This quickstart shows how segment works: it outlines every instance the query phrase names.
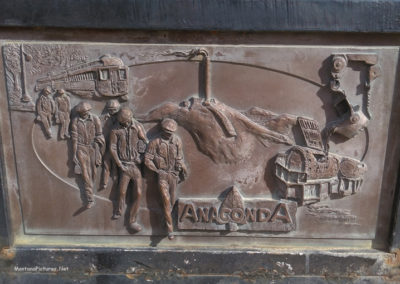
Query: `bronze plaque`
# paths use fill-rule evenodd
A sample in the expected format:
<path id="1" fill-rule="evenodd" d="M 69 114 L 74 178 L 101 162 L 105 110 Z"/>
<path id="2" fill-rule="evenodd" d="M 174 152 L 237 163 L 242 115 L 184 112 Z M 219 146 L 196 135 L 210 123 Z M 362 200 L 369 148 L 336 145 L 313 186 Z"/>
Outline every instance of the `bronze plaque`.
<path id="1" fill-rule="evenodd" d="M 360 48 L 325 46 L 270 46 L 106 44 L 35 42 L 3 42 L 3 98 L 1 106 L 6 179 L 10 209 L 14 222 L 14 228 L 20 236 L 54 236 L 83 236 L 108 243 L 117 242 L 116 235 L 133 241 L 137 238 L 167 237 L 173 242 L 197 241 L 199 236 L 226 239 L 242 237 L 293 239 L 303 238 L 358 239 L 370 240 L 375 237 L 388 132 L 396 69 L 397 49 L 376 47 Z"/>

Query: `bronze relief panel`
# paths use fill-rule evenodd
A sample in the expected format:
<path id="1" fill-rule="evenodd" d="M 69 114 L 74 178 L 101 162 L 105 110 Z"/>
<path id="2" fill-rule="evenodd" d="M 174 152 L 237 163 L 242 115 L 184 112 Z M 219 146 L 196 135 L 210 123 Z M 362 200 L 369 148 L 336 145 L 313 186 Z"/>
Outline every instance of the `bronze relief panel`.
<path id="1" fill-rule="evenodd" d="M 25 234 L 125 236 L 166 236 L 172 240 L 177 236 L 217 236 L 221 237 L 250 236 L 289 238 L 339 238 L 374 239 L 390 113 L 388 106 L 392 100 L 395 69 L 397 49 L 331 47 L 281 46 L 228 46 L 70 44 L 26 43 L 3 43 L 2 48 L 8 103 L 10 117 L 18 176 L 19 196 Z"/>

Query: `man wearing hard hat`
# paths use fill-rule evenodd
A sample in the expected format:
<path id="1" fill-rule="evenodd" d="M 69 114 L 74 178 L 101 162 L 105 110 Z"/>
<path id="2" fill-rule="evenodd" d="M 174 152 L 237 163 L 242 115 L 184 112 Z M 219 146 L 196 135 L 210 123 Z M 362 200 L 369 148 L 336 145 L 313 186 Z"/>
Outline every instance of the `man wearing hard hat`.
<path id="1" fill-rule="evenodd" d="M 74 118 L 71 124 L 71 132 L 73 155 L 73 160 L 75 164 L 75 173 L 81 175 L 84 182 L 86 208 L 91 208 L 95 203 L 93 193 L 93 185 L 96 174 L 96 169 L 102 162 L 102 154 L 104 149 L 105 143 L 100 120 L 98 117 L 90 112 L 92 108 L 90 104 L 86 102 L 81 102 L 76 107 L 76 112 L 78 113 L 78 117 Z"/>
<path id="2" fill-rule="evenodd" d="M 133 118 L 133 113 L 129 108 L 125 107 L 118 112 L 117 117 L 119 124 L 120 125 L 111 131 L 109 144 L 111 155 L 113 158 L 120 171 L 119 182 L 119 189 L 118 206 L 113 215 L 113 219 L 117 219 L 121 217 L 123 208 L 125 201 L 127 189 L 130 181 L 133 181 L 133 195 L 134 193 L 133 203 L 130 209 L 129 216 L 129 228 L 136 232 L 141 231 L 141 227 L 137 222 L 137 215 L 141 199 L 143 183 L 140 167 L 142 162 L 141 152 L 144 153 L 145 149 L 141 149 L 140 145 L 147 143 L 146 133 L 143 126 Z"/>
<path id="3" fill-rule="evenodd" d="M 55 98 L 56 108 L 55 116 L 56 120 L 56 123 L 61 125 L 60 134 L 60 138 L 62 139 L 66 139 L 70 137 L 68 128 L 70 123 L 70 100 L 68 95 L 65 91 L 64 89 L 59 89 Z"/>
<path id="4" fill-rule="evenodd" d="M 175 192 L 178 182 L 184 180 L 187 175 L 187 170 L 183 158 L 183 152 L 181 139 L 175 134 L 177 128 L 177 124 L 173 119 L 166 118 L 161 123 L 161 127 L 162 131 L 161 136 L 151 141 L 148 146 L 145 156 L 145 165 L 151 170 L 157 173 L 158 177 L 158 185 L 161 195 L 163 203 L 165 220 L 168 232 L 168 239 L 174 239 L 173 233 L 172 211 L 175 201 Z"/>
<path id="5" fill-rule="evenodd" d="M 36 105 L 36 109 L 37 115 L 36 120 L 41 122 L 43 125 L 46 135 L 50 138 L 52 137 L 51 124 L 52 117 L 55 112 L 55 104 L 53 99 L 50 95 L 52 91 L 52 89 L 48 86 L 42 90 L 41 94 L 37 100 Z"/>
<path id="6" fill-rule="evenodd" d="M 111 167 L 112 167 L 112 159 L 110 151 L 109 139 L 111 131 L 118 125 L 117 114 L 120 109 L 120 103 L 116 100 L 108 100 L 105 107 L 105 112 L 99 117 L 102 123 L 103 129 L 103 133 L 106 143 L 106 149 L 103 158 L 103 162 L 101 179 L 100 186 L 100 191 L 106 189 L 109 180 Z"/>

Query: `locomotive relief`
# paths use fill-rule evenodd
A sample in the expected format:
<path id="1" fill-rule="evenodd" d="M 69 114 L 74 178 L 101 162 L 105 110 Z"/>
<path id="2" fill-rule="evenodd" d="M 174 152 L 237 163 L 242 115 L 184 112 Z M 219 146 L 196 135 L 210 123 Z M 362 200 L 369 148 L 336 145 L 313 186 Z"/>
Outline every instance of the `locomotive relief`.
<path id="1" fill-rule="evenodd" d="M 50 86 L 54 89 L 63 89 L 78 96 L 86 98 L 108 98 L 119 97 L 123 100 L 127 100 L 128 86 L 128 67 L 124 65 L 123 61 L 119 58 L 107 55 L 103 55 L 98 60 L 74 66 L 55 74 L 49 74 L 45 77 L 37 79 L 35 90 L 39 91 L 47 86 Z"/>

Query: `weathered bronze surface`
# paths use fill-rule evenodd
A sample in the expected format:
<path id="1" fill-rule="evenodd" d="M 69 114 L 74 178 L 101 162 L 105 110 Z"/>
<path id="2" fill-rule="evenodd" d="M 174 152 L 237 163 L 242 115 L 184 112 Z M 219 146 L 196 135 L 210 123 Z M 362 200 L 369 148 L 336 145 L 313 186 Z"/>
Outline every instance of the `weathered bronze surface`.
<path id="1" fill-rule="evenodd" d="M 8 98 L 8 106 L 2 105 L 1 110 L 8 113 L 12 132 L 13 150 L 7 162 L 16 164 L 16 175 L 9 173 L 7 182 L 17 184 L 18 202 L 12 210 L 21 210 L 23 234 L 35 235 L 152 236 L 168 236 L 169 240 L 213 236 L 224 238 L 247 236 L 288 238 L 374 239 L 386 147 L 398 49 L 373 47 L 364 48 L 291 46 L 163 45 L 25 43 L 3 42 L 4 82 Z"/>

